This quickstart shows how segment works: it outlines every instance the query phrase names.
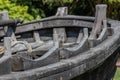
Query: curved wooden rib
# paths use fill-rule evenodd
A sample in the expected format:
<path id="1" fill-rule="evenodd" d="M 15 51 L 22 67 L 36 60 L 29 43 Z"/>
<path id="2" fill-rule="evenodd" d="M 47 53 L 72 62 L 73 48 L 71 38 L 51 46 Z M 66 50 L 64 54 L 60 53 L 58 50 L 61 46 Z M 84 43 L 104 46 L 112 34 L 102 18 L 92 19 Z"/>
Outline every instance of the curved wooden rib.
<path id="1" fill-rule="evenodd" d="M 107 6 L 105 5 L 97 5 L 96 8 L 96 12 L 94 26 L 93 27 L 90 35 L 89 40 L 90 47 L 93 47 L 100 43 L 107 38 L 108 34 L 107 27 L 106 14 L 106 10 Z"/>
<path id="2" fill-rule="evenodd" d="M 82 39 L 79 44 L 78 44 L 73 47 L 68 48 L 64 48 L 60 50 L 60 56 L 62 59 L 71 57 L 72 56 L 76 55 L 88 49 L 88 30 L 89 29 L 85 28 L 83 30 L 84 35 Z M 78 38 L 79 40 L 80 35 Z"/>
<path id="3" fill-rule="evenodd" d="M 90 47 L 93 47 L 99 44 L 106 39 L 108 35 L 108 31 L 107 24 L 106 20 L 103 20 L 103 28 L 98 38 L 97 39 L 93 39 L 89 38 L 89 43 Z"/>
<path id="4" fill-rule="evenodd" d="M 89 38 L 92 39 L 96 39 L 97 37 L 98 35 L 99 37 L 100 32 L 101 34 L 102 28 L 102 24 L 103 20 L 106 20 L 106 10 L 107 6 L 105 5 L 97 5 L 96 8 L 96 12 L 94 25 L 92 29 L 92 31 Z"/>
<path id="5" fill-rule="evenodd" d="M 58 35 L 56 35 L 54 34 L 53 36 L 54 40 L 54 44 L 53 41 L 48 41 L 48 43 L 44 43 L 44 44 L 35 49 L 33 49 L 34 51 L 32 52 L 36 51 L 37 51 L 37 53 L 35 52 L 35 54 L 29 54 L 26 52 L 20 52 L 16 53 L 16 54 L 13 58 L 14 61 L 13 68 L 14 71 L 20 70 L 24 70 L 31 69 L 43 66 L 54 63 L 59 61 L 59 56 L 58 51 L 59 53 L 58 49 L 59 47 L 58 40 L 55 39 L 58 39 Z M 39 57 L 34 59 L 33 60 L 34 55 L 39 55 Z"/>

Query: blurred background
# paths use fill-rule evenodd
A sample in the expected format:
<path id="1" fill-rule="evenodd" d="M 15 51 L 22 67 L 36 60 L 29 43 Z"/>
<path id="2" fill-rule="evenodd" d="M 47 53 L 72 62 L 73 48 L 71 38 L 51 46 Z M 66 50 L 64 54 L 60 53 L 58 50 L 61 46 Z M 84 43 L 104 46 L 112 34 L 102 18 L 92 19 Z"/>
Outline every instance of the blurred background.
<path id="1" fill-rule="evenodd" d="M 114 19 L 120 20 L 120 0 L 0 0 L 0 11 L 4 11 L 5 10 L 9 11 L 10 18 L 21 18 L 25 20 L 26 22 L 29 21 L 34 20 L 38 20 L 42 18 L 50 16 L 55 14 L 58 7 L 61 6 L 67 6 L 69 10 L 69 14 L 79 15 L 88 16 L 94 16 L 95 10 L 95 5 L 98 4 L 106 4 L 108 5 L 107 12 L 107 17 Z"/>

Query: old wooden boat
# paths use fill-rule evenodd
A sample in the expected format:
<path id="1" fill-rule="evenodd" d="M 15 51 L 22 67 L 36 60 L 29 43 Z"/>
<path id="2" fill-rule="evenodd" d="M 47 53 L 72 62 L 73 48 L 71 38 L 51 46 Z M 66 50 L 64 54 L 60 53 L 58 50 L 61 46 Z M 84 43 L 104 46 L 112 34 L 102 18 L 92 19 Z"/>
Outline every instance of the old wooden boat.
<path id="1" fill-rule="evenodd" d="M 116 69 L 116 65 L 115 64 L 118 57 L 119 46 L 120 42 L 120 26 L 119 28 L 120 23 L 119 21 L 111 20 L 106 18 L 106 10 L 107 6 L 102 4 L 103 5 L 97 5 L 96 8 L 96 12 L 95 17 L 78 16 L 74 15 L 68 15 L 67 8 L 68 7 L 62 7 L 58 8 L 58 10 L 55 16 L 53 16 L 36 21 L 34 21 L 26 23 L 21 23 L 22 21 L 18 19 L 12 20 L 8 18 L 8 16 L 7 12 L 4 12 L 0 13 L 0 19 L 1 17 L 0 26 L 0 46 L 1 44 L 0 51 L 0 80 L 111 80 L 113 77 Z"/>

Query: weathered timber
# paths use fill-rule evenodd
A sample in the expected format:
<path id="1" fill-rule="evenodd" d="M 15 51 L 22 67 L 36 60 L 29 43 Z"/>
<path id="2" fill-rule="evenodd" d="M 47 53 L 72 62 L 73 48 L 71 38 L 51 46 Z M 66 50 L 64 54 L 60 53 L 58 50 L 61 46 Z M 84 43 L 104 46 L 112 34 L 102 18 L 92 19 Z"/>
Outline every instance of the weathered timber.
<path id="1" fill-rule="evenodd" d="M 42 51 L 50 49 L 53 45 L 53 41 L 49 41 L 45 43 L 34 42 L 36 43 L 31 43 L 29 44 L 32 48 L 34 52 L 35 51 L 44 50 Z M 13 53 L 21 51 L 25 51 L 29 48 L 26 47 L 28 43 L 24 42 L 27 44 L 24 44 L 23 40 L 22 42 L 18 41 L 17 43 L 12 43 L 16 45 L 12 46 L 12 51 Z M 19 44 L 18 45 L 18 43 L 19 43 Z"/>
<path id="2" fill-rule="evenodd" d="M 34 38 L 36 42 L 43 42 L 40 40 L 40 36 L 38 31 L 34 31 Z"/>
<path id="3" fill-rule="evenodd" d="M 16 25 L 19 23 L 20 23 L 24 22 L 19 19 L 8 19 L 4 20 L 4 19 L 0 21 L 0 26 L 2 27 L 3 26 Z M 5 17 L 6 17 L 6 16 L 5 15 Z"/>
<path id="4" fill-rule="evenodd" d="M 11 73 L 11 53 L 10 42 L 10 38 L 9 37 L 5 37 L 4 40 L 4 47 L 5 47 L 3 56 L 0 58 L 0 75 L 8 74 Z"/>
<path id="5" fill-rule="evenodd" d="M 3 44 L 2 40 L 3 42 L 4 40 L 4 49 L 4 53 L 0 55 L 0 80 L 110 80 L 113 78 L 116 69 L 115 64 L 117 60 L 120 47 L 120 21 L 112 20 L 106 18 L 106 7 L 108 6 L 101 4 L 103 5 L 97 5 L 96 8 L 96 13 L 95 17 L 88 17 L 82 16 L 68 15 L 68 11 L 67 7 L 62 7 L 58 8 L 56 15 L 51 17 L 46 18 L 36 21 L 34 21 L 26 23 L 8 26 L 5 31 L 4 27 L 0 27 L 0 36 L 1 40 L 0 44 Z M 8 33 L 13 33 L 14 35 L 10 34 Z M 12 39 L 16 37 L 16 40 Z"/>
<path id="6" fill-rule="evenodd" d="M 96 12 L 95 19 L 96 17 L 94 24 L 90 37 L 90 38 L 95 39 L 97 38 L 97 35 L 98 37 L 102 29 L 102 24 L 103 20 L 106 20 L 106 10 L 107 6 L 105 5 L 97 5 L 96 8 Z"/>
<path id="7" fill-rule="evenodd" d="M 38 21 L 32 23 L 31 21 L 31 23 L 27 23 L 23 24 L 17 26 L 15 32 L 16 34 L 25 32 L 29 32 L 30 31 L 42 29 L 56 27 L 66 27 L 64 26 L 69 27 L 67 26 L 72 27 L 74 26 L 79 27 L 87 27 L 91 28 L 93 25 L 93 21 L 90 22 L 86 20 L 82 20 L 81 17 L 78 19 L 74 18 L 74 16 L 71 16 L 67 18 L 67 16 L 62 18 L 61 16 L 59 20 L 59 18 L 58 15 L 57 17 L 53 17 L 53 21 L 52 19 L 49 21 L 50 20 Z M 0 30 L 0 34 L 1 32 L 0 36 L 5 36 L 5 32 L 4 34 L 3 30 Z M 24 25 L 24 29 L 23 27 Z"/>
<path id="8" fill-rule="evenodd" d="M 66 37 L 65 28 L 54 28 L 55 35 L 56 34 L 57 34 L 60 42 L 60 46 L 62 46 L 62 44 L 66 41 Z M 64 16 L 68 14 L 68 10 L 67 7 L 62 7 L 58 8 L 56 15 L 57 16 Z"/>
<path id="9" fill-rule="evenodd" d="M 78 38 L 76 42 L 76 43 L 80 43 L 83 37 L 83 32 L 80 30 Z"/>
<path id="10" fill-rule="evenodd" d="M 98 38 L 97 39 L 93 39 L 89 38 L 90 47 L 93 47 L 100 43 L 107 38 L 109 33 L 108 32 L 106 21 L 107 20 L 103 20 L 103 29 Z"/>
<path id="11" fill-rule="evenodd" d="M 88 37 L 88 29 L 86 27 L 84 30 L 83 28 L 84 37 L 83 37 L 81 42 L 77 44 L 73 47 L 63 48 L 60 52 L 60 57 L 63 58 L 68 58 L 74 55 L 76 55 L 82 52 L 87 50 L 89 46 L 88 45 L 88 39 L 87 41 Z"/>

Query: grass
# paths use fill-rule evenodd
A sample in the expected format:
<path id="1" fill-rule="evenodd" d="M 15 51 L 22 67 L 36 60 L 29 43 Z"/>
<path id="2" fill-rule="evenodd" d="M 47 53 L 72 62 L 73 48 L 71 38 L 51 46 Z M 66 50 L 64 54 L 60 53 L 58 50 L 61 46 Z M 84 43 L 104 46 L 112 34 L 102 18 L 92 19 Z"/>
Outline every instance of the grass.
<path id="1" fill-rule="evenodd" d="M 120 80 L 120 69 L 117 69 L 115 76 L 113 80 Z"/>

